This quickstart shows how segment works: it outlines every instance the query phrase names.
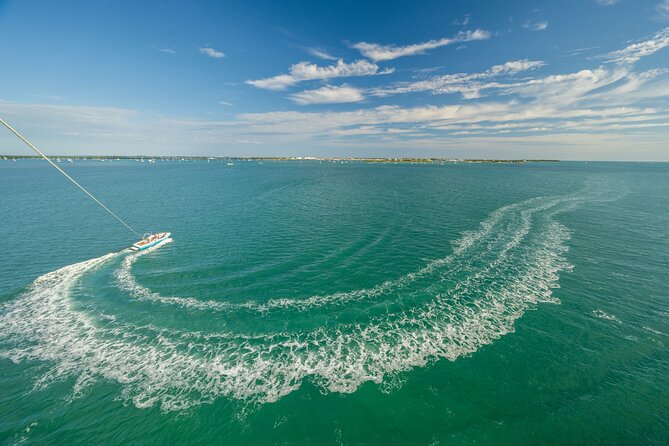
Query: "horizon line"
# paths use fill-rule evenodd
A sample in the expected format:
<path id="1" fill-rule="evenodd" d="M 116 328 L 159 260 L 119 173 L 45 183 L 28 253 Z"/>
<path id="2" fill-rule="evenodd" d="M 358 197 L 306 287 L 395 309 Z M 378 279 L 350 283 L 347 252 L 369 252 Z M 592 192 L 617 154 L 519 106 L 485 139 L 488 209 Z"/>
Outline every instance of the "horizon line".
<path id="1" fill-rule="evenodd" d="M 146 159 L 173 159 L 208 160 L 223 159 L 246 160 L 291 161 L 399 161 L 409 162 L 413 160 L 422 162 L 429 161 L 441 161 L 516 162 L 610 162 L 647 163 L 669 163 L 669 160 L 645 160 L 623 159 L 607 160 L 585 159 L 531 158 L 475 158 L 426 156 L 422 157 L 380 157 L 376 156 L 372 157 L 320 156 L 261 156 L 221 155 L 148 155 L 144 154 L 128 155 L 118 155 L 114 154 L 104 155 L 78 155 L 56 154 L 47 156 L 58 158 L 87 159 L 104 159 L 115 158 L 119 160 Z M 38 155 L 24 155 L 0 154 L 0 157 L 10 159 L 43 159 Z"/>

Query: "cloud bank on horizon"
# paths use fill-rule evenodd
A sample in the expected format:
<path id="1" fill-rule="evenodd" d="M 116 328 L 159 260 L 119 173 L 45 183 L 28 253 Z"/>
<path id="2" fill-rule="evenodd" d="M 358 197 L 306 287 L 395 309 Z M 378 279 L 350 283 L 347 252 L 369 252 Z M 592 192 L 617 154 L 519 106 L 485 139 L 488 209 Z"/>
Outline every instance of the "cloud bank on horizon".
<path id="1" fill-rule="evenodd" d="M 0 10 L 0 36 L 13 43 L 1 47 L 2 59 L 13 62 L 0 71 L 0 115 L 24 132 L 48 153 L 183 154 L 224 155 L 422 156 L 464 157 L 669 160 L 669 0 L 641 2 L 593 0 L 558 6 L 552 2 L 510 7 L 501 14 L 498 2 L 451 2 L 437 11 L 424 7 L 406 9 L 401 1 L 381 10 L 374 4 L 341 3 L 310 12 L 259 2 L 219 6 L 196 5 L 189 9 L 155 4 L 107 5 L 106 15 L 72 5 L 55 12 L 36 13 L 30 2 L 7 2 Z M 133 13 L 140 18 L 154 13 L 157 20 L 130 22 L 122 36 L 113 30 L 113 21 Z M 23 153 L 10 135 L 0 134 L 0 153 Z M 40 33 L 9 39 L 28 23 L 37 22 Z"/>

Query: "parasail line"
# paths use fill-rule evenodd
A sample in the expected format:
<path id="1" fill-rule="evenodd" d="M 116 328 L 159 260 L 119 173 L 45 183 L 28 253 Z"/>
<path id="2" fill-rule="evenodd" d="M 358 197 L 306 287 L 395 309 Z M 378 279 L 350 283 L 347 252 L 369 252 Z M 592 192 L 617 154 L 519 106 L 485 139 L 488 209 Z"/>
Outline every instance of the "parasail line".
<path id="1" fill-rule="evenodd" d="M 0 117 L 0 122 L 6 127 L 22 141 L 47 161 L 60 172 L 105 210 L 136 235 L 141 238 L 141 235 L 131 227 L 95 197 L 76 181 L 64 171 L 54 163 L 50 159 L 34 146 Z"/>

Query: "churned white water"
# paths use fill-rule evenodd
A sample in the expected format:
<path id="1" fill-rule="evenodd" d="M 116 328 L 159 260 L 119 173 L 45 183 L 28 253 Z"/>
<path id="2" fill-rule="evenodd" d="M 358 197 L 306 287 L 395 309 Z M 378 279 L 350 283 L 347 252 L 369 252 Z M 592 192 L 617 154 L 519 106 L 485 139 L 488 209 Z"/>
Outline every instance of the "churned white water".
<path id="1" fill-rule="evenodd" d="M 371 288 L 302 299 L 282 298 L 259 302 L 227 303 L 224 296 L 217 300 L 163 295 L 138 283 L 132 272 L 133 264 L 143 256 L 151 256 L 152 249 L 138 253 L 114 253 L 65 267 L 41 276 L 18 299 L 5 303 L 0 320 L 0 356 L 16 361 L 43 361 L 48 365 L 34 384 L 40 389 L 56 381 L 74 378 L 74 396 L 101 378 L 119 384 L 119 397 L 140 408 L 158 405 L 164 410 L 181 410 L 222 397 L 272 403 L 296 389 L 308 378 L 324 391 L 351 393 L 368 380 L 379 384 L 387 377 L 444 358 L 451 360 L 470 354 L 513 330 L 515 321 L 539 302 L 557 303 L 552 290 L 558 285 L 559 273 L 572 267 L 564 258 L 569 231 L 553 217 L 580 202 L 577 196 L 534 198 L 496 210 L 476 230 L 464 234 L 456 243 L 450 256 L 432 261 L 419 270 Z M 116 287 L 131 298 L 157 305 L 157 311 L 242 311 L 264 317 L 270 312 L 313 311 L 354 304 L 363 305 L 369 300 L 393 303 L 405 298 L 412 301 L 405 307 L 353 323 L 342 323 L 299 331 L 283 331 L 253 336 L 224 330 L 214 334 L 149 325 L 139 326 L 104 315 L 110 323 L 99 325 L 88 311 L 75 304 L 72 293 L 80 278 L 122 256 L 115 274 Z M 597 317 L 615 320 L 604 312 L 593 313 Z"/>

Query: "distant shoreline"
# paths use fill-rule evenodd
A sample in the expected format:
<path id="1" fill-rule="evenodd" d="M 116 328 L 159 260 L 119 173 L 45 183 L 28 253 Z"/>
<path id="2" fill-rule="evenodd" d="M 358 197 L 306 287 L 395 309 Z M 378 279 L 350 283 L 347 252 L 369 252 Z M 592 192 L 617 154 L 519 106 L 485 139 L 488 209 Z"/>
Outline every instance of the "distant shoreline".
<path id="1" fill-rule="evenodd" d="M 453 158 L 394 158 L 372 157 L 225 157 L 219 156 L 215 157 L 201 156 L 149 156 L 145 155 L 127 156 L 106 155 L 98 156 L 49 155 L 51 159 L 74 160 L 155 160 L 171 161 L 190 160 L 225 161 L 299 161 L 354 162 L 381 163 L 446 163 L 529 163 L 560 162 L 560 160 L 550 159 L 475 159 Z M 0 160 L 27 159 L 42 159 L 35 155 L 0 155 Z"/>

